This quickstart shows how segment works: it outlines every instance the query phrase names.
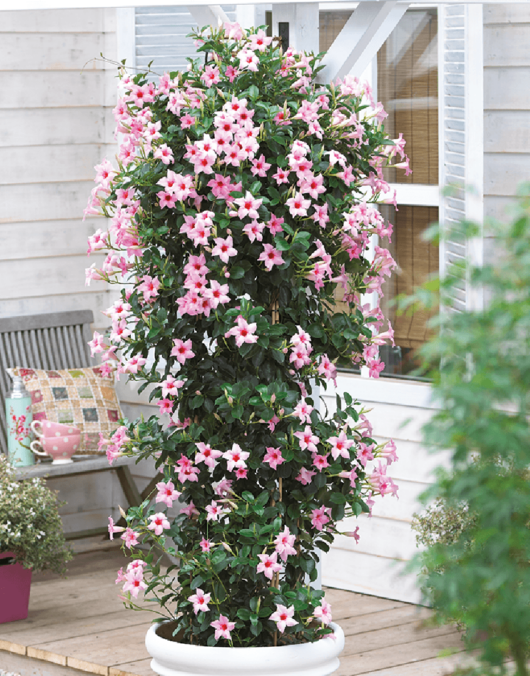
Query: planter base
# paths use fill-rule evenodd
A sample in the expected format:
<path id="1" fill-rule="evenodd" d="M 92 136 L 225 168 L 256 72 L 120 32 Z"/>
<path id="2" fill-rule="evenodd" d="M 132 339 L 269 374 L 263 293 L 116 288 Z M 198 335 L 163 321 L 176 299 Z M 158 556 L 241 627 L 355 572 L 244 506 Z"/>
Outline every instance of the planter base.
<path id="1" fill-rule="evenodd" d="M 316 642 L 290 646 L 237 648 L 196 646 L 169 641 L 158 636 L 155 625 L 149 629 L 146 638 L 146 647 L 152 657 L 151 668 L 160 676 L 250 676 L 328 676 L 339 668 L 338 656 L 344 647 L 344 633 L 338 625 L 332 624 L 336 639 L 326 638 Z"/>
<path id="2" fill-rule="evenodd" d="M 0 564 L 0 599 L 3 601 L 0 604 L 0 624 L 25 619 L 28 617 L 28 613 L 31 579 L 32 569 L 25 569 L 20 563 L 3 565 Z M 0 553 L 0 562 L 13 556 L 10 552 Z"/>

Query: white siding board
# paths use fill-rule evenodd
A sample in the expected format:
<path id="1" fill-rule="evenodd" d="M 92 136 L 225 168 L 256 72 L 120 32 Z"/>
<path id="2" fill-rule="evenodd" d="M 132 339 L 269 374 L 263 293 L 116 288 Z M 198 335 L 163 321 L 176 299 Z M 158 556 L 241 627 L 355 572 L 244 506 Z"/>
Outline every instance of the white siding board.
<path id="1" fill-rule="evenodd" d="M 43 183 L 34 183 L 29 190 L 26 185 L 0 186 L 0 203 L 2 207 L 0 214 L 0 223 L 27 222 L 46 220 L 69 219 L 81 218 L 91 191 L 94 185 L 93 181 L 79 181 L 75 182 L 49 184 Z"/>
<path id="2" fill-rule="evenodd" d="M 90 287 L 86 287 L 84 269 L 94 262 L 99 266 L 103 261 L 103 256 L 94 254 L 91 256 L 89 265 L 84 254 L 71 254 L 67 256 L 54 257 L 49 256 L 45 258 L 13 260 L 4 260 L 0 266 L 0 288 L 2 288 L 2 297 L 6 300 L 28 297 L 46 297 L 67 292 L 75 294 L 90 293 Z"/>
<path id="3" fill-rule="evenodd" d="M 2 244 L 2 260 L 40 258 L 50 256 L 66 256 L 72 253 L 85 253 L 87 248 L 87 238 L 95 232 L 95 219 L 83 222 L 79 220 L 54 220 L 38 222 L 32 222 L 30 227 L 25 223 L 15 223 L 0 225 L 0 240 Z M 87 268 L 90 264 L 87 257 Z M 17 233 L 18 237 L 12 236 Z"/>
<path id="4" fill-rule="evenodd" d="M 484 64 L 486 67 L 491 66 L 499 67 L 520 66 L 530 66 L 530 22 L 522 24 L 511 24 L 490 26 L 486 26 L 484 32 Z M 530 11 L 528 11 L 528 16 L 527 20 L 530 21 Z"/>
<path id="5" fill-rule="evenodd" d="M 111 109 L 103 112 L 100 106 L 81 108 L 17 109 L 3 110 L 1 114 L 2 124 L 0 128 L 0 148 L 9 147 L 52 145 L 94 144 L 113 143 L 112 127 L 114 120 Z"/>
<path id="6" fill-rule="evenodd" d="M 75 107 L 86 107 L 101 106 L 103 102 L 105 72 L 101 71 L 78 71 L 47 72 L 44 79 L 42 72 L 0 72 L 0 90 L 10 94 L 0 98 L 0 109 Z"/>
<path id="7" fill-rule="evenodd" d="M 104 33 L 13 33 L 2 34 L 2 48 L 1 71 L 57 71 L 74 70 L 78 73 L 88 62 L 98 56 L 103 51 L 104 39 Z M 102 68 L 101 61 L 87 64 L 89 69 Z"/>
<path id="8" fill-rule="evenodd" d="M 391 520 L 362 515 L 358 518 L 351 518 L 345 519 L 341 526 L 345 532 L 353 531 L 358 525 L 360 538 L 358 544 L 354 538 L 342 535 L 337 536 L 333 547 L 346 551 L 406 561 L 410 560 L 416 554 L 416 547 L 415 536 L 408 522 L 400 521 L 396 519 Z M 384 500 L 389 499 L 393 501 L 397 499 L 386 496 Z"/>
<path id="9" fill-rule="evenodd" d="M 526 154 L 512 154 L 506 153 L 487 153 L 485 156 L 485 168 L 484 185 L 488 195 L 510 196 L 514 194 L 514 188 L 521 181 L 530 179 L 530 157 Z"/>
<path id="10" fill-rule="evenodd" d="M 393 559 L 334 548 L 328 553 L 322 553 L 323 584 L 332 587 L 408 602 L 419 602 L 421 597 L 418 587 L 416 574 L 405 574 L 406 563 Z"/>
<path id="11" fill-rule="evenodd" d="M 24 33 L 33 32 L 40 33 L 73 32 L 78 33 L 104 31 L 104 17 L 102 12 L 91 9 L 48 9 L 41 10 L 24 11 L 23 20 L 21 20 L 21 12 L 15 11 L 2 11 L 2 20 L 0 26 L 0 33 Z"/>
<path id="12" fill-rule="evenodd" d="M 530 109 L 521 111 L 485 111 L 484 121 L 485 125 L 484 148 L 486 153 L 519 153 L 530 154 Z"/>
<path id="13" fill-rule="evenodd" d="M 529 110 L 529 88 L 526 83 L 530 83 L 530 67 L 489 67 L 484 69 L 484 86 L 485 96 L 484 107 L 488 110 Z"/>
<path id="14" fill-rule="evenodd" d="M 95 328 L 101 327 L 103 320 L 101 314 L 111 303 L 106 289 L 101 285 L 97 288 L 94 283 L 90 288 L 79 294 L 70 293 L 67 288 L 64 294 L 52 296 L 29 296 L 22 298 L 10 299 L 0 298 L 0 318 L 43 313 L 89 309 L 93 311 L 95 319 Z"/>
<path id="15" fill-rule="evenodd" d="M 499 220 L 505 220 L 509 210 L 513 205 L 513 198 L 504 196 L 505 197 L 497 196 L 485 195 L 484 202 L 485 218 L 493 218 Z"/>
<path id="16" fill-rule="evenodd" d="M 502 3 L 488 4 L 484 5 L 484 24 L 506 23 L 511 24 L 530 23 L 530 11 L 527 2 L 519 4 L 506 2 Z"/>
<path id="17" fill-rule="evenodd" d="M 0 184 L 4 186 L 20 184 L 26 186 L 36 183 L 62 183 L 94 180 L 94 167 L 111 148 L 96 144 L 77 145 L 49 145 L 29 146 L 14 148 L 0 148 Z M 31 165 L 31 173 L 27 170 Z"/>

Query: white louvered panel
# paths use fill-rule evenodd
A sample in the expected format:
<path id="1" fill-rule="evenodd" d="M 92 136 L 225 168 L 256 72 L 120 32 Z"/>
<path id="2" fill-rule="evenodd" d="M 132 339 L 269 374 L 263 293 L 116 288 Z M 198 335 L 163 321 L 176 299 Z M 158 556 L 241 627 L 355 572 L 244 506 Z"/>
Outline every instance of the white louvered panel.
<path id="1" fill-rule="evenodd" d="M 448 7 L 441 7 L 439 11 L 440 48 L 440 61 L 441 107 L 440 114 L 443 126 L 441 149 L 441 159 L 443 184 L 455 187 L 453 194 L 442 197 L 441 212 L 441 221 L 447 230 L 453 230 L 466 215 L 466 199 L 464 191 L 466 150 L 465 93 L 465 57 L 466 14 L 464 4 Z M 443 272 L 453 263 L 464 262 L 466 255 L 466 244 L 461 241 L 447 241 L 443 247 L 441 265 Z M 453 296 L 450 309 L 463 312 L 466 308 L 466 285 L 464 279 L 453 288 Z"/>
<path id="2" fill-rule="evenodd" d="M 186 70 L 188 63 L 187 58 L 195 58 L 197 54 L 192 38 L 185 37 L 198 26 L 185 6 L 173 7 L 136 7 L 135 12 L 135 35 L 136 67 L 141 70 L 147 68 L 148 64 L 152 62 L 151 69 L 157 73 Z M 236 5 L 222 5 L 223 9 L 232 22 L 236 17 Z"/>

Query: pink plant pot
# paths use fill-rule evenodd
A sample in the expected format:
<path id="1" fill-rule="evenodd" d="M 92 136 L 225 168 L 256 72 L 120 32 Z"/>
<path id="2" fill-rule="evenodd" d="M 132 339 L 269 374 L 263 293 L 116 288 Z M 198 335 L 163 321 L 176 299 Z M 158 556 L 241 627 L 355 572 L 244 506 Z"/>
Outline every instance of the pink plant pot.
<path id="1" fill-rule="evenodd" d="M 28 615 L 30 588 L 32 571 L 23 567 L 20 563 L 12 564 L 14 563 L 4 564 L 5 559 L 9 559 L 14 555 L 10 552 L 2 552 L 0 556 L 0 624 L 3 623 L 26 619 Z"/>

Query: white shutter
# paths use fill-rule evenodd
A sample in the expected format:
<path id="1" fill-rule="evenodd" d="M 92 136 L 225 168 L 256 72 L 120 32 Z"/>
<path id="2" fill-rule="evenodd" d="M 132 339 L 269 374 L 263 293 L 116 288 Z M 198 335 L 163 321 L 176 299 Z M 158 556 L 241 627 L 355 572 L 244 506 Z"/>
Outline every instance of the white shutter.
<path id="1" fill-rule="evenodd" d="M 135 44 L 136 66 L 139 70 L 147 69 L 148 64 L 153 61 L 151 69 L 160 74 L 167 71 L 185 70 L 187 66 L 187 57 L 195 58 L 197 54 L 192 38 L 185 37 L 198 25 L 185 6 L 174 6 L 150 7 L 135 7 Z M 222 5 L 223 9 L 231 21 L 235 21 L 236 15 L 236 5 Z"/>
<path id="2" fill-rule="evenodd" d="M 439 10 L 440 157 L 440 183 L 442 188 L 450 185 L 456 188 L 453 194 L 443 195 L 440 202 L 440 221 L 446 229 L 451 230 L 463 219 L 482 221 L 483 167 L 483 83 L 482 36 L 482 6 L 454 5 L 440 5 Z M 482 258 L 482 241 L 461 241 L 456 238 L 442 243 L 440 266 L 443 275 L 450 263 L 467 260 L 480 265 Z M 466 279 L 462 279 L 455 287 L 450 307 L 453 311 L 463 311 L 481 306 L 481 292 L 470 288 Z"/>

